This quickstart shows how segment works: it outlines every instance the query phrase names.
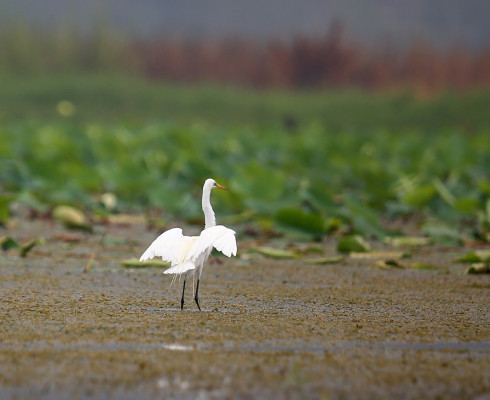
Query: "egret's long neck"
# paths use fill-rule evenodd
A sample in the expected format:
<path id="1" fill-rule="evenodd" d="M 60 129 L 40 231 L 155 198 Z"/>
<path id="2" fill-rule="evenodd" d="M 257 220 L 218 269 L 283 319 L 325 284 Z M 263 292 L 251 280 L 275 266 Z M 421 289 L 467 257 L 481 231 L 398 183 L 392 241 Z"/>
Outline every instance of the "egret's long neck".
<path id="1" fill-rule="evenodd" d="M 203 187 L 202 203 L 202 207 L 205 217 L 205 229 L 212 227 L 216 225 L 215 215 L 210 202 L 210 198 L 211 188 L 205 187 L 204 189 Z"/>

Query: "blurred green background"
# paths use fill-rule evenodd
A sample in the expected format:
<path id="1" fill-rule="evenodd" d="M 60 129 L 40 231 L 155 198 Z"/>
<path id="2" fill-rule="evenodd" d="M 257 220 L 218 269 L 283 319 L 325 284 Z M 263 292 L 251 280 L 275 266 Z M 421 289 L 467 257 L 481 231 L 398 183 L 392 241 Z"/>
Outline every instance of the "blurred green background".
<path id="1" fill-rule="evenodd" d="M 424 234 L 443 244 L 490 240 L 490 50 L 484 24 L 477 24 L 470 35 L 457 36 L 452 30 L 441 44 L 436 31 L 421 37 L 417 28 L 422 23 L 432 26 L 429 17 L 384 34 L 351 28 L 363 9 L 358 2 L 349 2 L 349 9 L 315 8 L 312 1 L 304 5 L 314 23 L 322 11 L 326 22 L 315 32 L 295 23 L 290 7 L 285 7 L 283 23 L 257 34 L 244 29 L 236 31 L 222 23 L 223 13 L 212 1 L 205 20 L 190 18 L 201 9 L 194 1 L 177 11 L 169 1 L 147 11 L 154 15 L 174 14 L 183 24 L 177 28 L 171 21 L 151 29 L 152 16 L 145 14 L 124 29 L 122 21 L 139 7 L 125 2 L 117 8 L 108 0 L 102 12 L 89 1 L 82 20 L 75 13 L 81 2 L 46 2 L 42 13 L 23 2 L 2 5 L 0 45 L 0 222 L 6 223 L 19 203 L 40 215 L 63 203 L 78 207 L 95 217 L 122 211 L 200 223 L 200 191 L 205 178 L 212 177 L 232 190 L 213 199 L 219 222 L 252 224 L 258 231 L 274 231 L 314 240 L 333 233 L 356 233 L 379 239 L 392 234 Z M 446 30 L 455 15 L 443 2 L 418 2 L 411 5 L 431 15 L 432 6 L 446 18 Z M 265 5 L 252 2 L 246 11 L 251 18 L 264 12 Z M 100 197 L 109 192 L 117 198 L 116 208 L 108 207 Z M 477 15 L 486 8 L 485 2 L 474 1 L 467 5 Z M 383 16 L 390 4 L 379 0 L 374 8 Z"/>

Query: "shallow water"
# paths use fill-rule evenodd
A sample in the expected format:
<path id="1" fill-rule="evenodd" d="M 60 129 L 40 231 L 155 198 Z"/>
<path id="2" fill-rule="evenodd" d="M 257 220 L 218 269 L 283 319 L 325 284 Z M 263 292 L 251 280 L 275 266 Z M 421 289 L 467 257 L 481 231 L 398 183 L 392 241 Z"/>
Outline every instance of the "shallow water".
<path id="1" fill-rule="evenodd" d="M 40 222 L 21 222 L 7 233 L 20 241 L 43 235 L 47 240 L 46 246 L 35 248 L 26 259 L 19 258 L 14 251 L 2 254 L 0 259 L 1 321 L 0 328 L 0 398 L 82 399 L 139 398 L 211 399 L 218 398 L 258 399 L 345 398 L 375 399 L 380 398 L 473 398 L 490 393 L 489 363 L 490 359 L 490 276 L 462 276 L 463 267 L 451 261 L 468 249 L 433 247 L 424 248 L 414 253 L 414 260 L 437 263 L 442 269 L 435 271 L 373 269 L 369 263 L 357 260 L 353 264 L 307 265 L 298 260 L 271 260 L 255 256 L 245 260 L 211 259 L 201 282 L 200 299 L 203 312 L 198 311 L 189 288 L 184 311 L 180 310 L 181 282 L 170 286 L 171 278 L 163 275 L 159 269 L 125 269 L 119 265 L 122 259 L 138 256 L 155 235 L 143 226 L 121 227 L 98 227 L 95 235 L 83 235 L 79 243 L 66 245 L 54 236 L 64 231 L 59 226 Z M 91 272 L 82 272 L 103 234 L 125 240 L 133 245 L 106 246 L 98 251 Z M 321 243 L 328 255 L 335 255 L 333 238 Z M 241 238 L 240 245 L 244 248 L 253 244 Z"/>

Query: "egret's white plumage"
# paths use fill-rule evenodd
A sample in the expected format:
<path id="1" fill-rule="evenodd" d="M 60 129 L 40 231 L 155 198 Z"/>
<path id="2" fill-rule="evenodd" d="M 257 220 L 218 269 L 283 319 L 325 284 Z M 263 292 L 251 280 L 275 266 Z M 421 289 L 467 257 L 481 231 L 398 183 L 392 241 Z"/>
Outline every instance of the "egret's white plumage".
<path id="1" fill-rule="evenodd" d="M 188 275 L 197 275 L 198 278 L 196 290 L 195 300 L 199 308 L 198 296 L 199 280 L 202 273 L 203 267 L 213 248 L 221 252 L 228 257 L 235 256 L 237 252 L 236 240 L 234 231 L 221 225 L 216 226 L 215 217 L 210 201 L 210 193 L 213 188 L 226 189 L 219 185 L 212 179 L 207 179 L 203 187 L 202 206 L 205 217 L 205 228 L 199 236 L 184 236 L 180 228 L 171 229 L 158 236 L 143 254 L 140 259 L 141 262 L 156 257 L 160 257 L 171 264 L 170 268 L 164 271 L 165 274 L 169 274 L 184 275 L 184 286 L 181 303 L 181 308 L 183 308 L 184 300 L 185 280 Z"/>
<path id="2" fill-rule="evenodd" d="M 171 229 L 161 234 L 149 247 L 141 256 L 140 261 L 144 261 L 156 257 L 160 257 L 165 261 L 171 263 L 171 267 L 163 272 L 166 274 L 183 274 L 190 270 L 194 270 L 201 266 L 209 255 L 213 247 L 228 257 L 236 256 L 237 248 L 234 231 L 221 225 L 219 225 L 202 230 L 200 236 L 184 236 L 181 228 L 177 228 Z"/>

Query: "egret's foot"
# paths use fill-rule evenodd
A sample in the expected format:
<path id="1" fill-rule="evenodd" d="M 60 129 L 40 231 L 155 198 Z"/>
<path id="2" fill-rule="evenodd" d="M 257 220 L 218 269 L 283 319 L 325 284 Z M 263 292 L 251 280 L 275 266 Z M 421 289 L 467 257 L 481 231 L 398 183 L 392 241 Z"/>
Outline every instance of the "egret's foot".
<path id="1" fill-rule="evenodd" d="M 197 282 L 195 296 L 195 301 L 198 307 L 199 311 L 201 311 L 201 310 L 198 299 L 198 295 L 200 279 L 198 279 Z"/>
<path id="2" fill-rule="evenodd" d="M 199 304 L 198 298 L 196 295 L 195 300 L 195 301 L 198 307 L 199 311 L 202 311 Z"/>

